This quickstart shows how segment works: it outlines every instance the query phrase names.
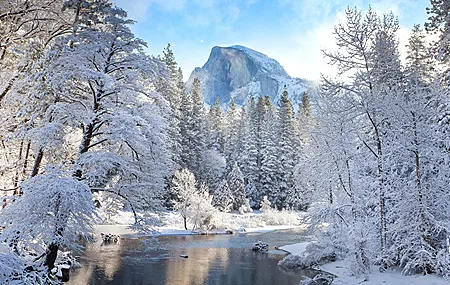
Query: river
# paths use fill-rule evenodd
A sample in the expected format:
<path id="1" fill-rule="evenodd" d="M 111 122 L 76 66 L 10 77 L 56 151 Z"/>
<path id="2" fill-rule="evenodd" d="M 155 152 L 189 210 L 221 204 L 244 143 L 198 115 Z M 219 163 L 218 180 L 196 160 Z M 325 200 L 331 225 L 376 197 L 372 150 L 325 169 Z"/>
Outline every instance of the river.
<path id="1" fill-rule="evenodd" d="M 177 236 L 162 236 L 155 240 L 148 238 L 122 238 L 120 243 L 104 245 L 92 244 L 87 247 L 80 260 L 82 267 L 71 272 L 71 279 L 66 285 L 201 285 L 205 284 L 212 285 L 248 285 L 252 284 L 265 285 L 298 285 L 303 276 L 313 277 L 317 272 L 310 270 L 291 272 L 282 271 L 277 265 L 278 261 L 284 257 L 284 253 L 275 249 L 275 247 L 309 240 L 300 229 L 263 233 L 254 233 L 227 235 L 199 235 Z M 258 240 L 264 241 L 270 245 L 269 253 L 252 252 L 251 247 Z M 180 257 L 187 254 L 187 258 Z"/>

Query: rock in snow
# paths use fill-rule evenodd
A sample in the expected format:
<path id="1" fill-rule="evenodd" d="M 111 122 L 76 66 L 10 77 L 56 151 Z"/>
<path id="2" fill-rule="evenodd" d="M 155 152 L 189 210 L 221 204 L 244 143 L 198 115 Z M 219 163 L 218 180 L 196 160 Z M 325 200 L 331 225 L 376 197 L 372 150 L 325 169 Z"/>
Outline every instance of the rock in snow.
<path id="1" fill-rule="evenodd" d="M 216 100 L 216 96 L 220 98 L 220 102 L 226 104 L 230 102 L 232 97 L 237 105 L 242 105 L 247 101 L 250 96 L 269 96 L 272 102 L 277 103 L 285 85 L 286 85 L 290 98 L 294 105 L 301 102 L 302 96 L 308 87 L 308 83 L 304 80 L 291 77 L 277 61 L 261 53 L 246 47 L 236 45 L 229 47 L 213 47 L 208 60 L 202 68 L 197 67 L 191 74 L 187 84 L 189 90 L 195 77 L 199 78 L 202 86 L 204 99 L 207 104 L 214 104 Z"/>
<path id="2" fill-rule="evenodd" d="M 253 246 L 252 249 L 253 251 L 264 252 L 268 252 L 269 248 L 269 245 L 268 244 L 261 241 L 257 241 Z"/>

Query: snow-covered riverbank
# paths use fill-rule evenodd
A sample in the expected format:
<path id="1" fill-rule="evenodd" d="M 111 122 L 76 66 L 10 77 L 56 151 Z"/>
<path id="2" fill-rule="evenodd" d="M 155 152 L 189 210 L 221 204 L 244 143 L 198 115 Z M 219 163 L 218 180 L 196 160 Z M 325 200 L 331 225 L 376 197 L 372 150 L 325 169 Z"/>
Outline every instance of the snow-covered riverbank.
<path id="1" fill-rule="evenodd" d="M 400 271 L 392 269 L 383 272 L 379 272 L 378 268 L 374 267 L 371 274 L 364 276 L 354 277 L 356 276 L 350 276 L 348 265 L 343 261 L 336 261 L 319 266 L 316 268 L 328 272 L 337 276 L 337 277 L 332 284 L 337 285 L 357 285 L 361 284 L 368 285 L 380 285 L 384 284 L 391 285 L 449 285 L 450 282 L 436 275 L 410 275 L 408 276 L 402 275 Z M 303 242 L 301 243 L 282 246 L 279 249 L 286 251 L 293 255 L 297 255 L 301 256 L 305 251 L 306 247 L 310 242 Z"/>
<path id="2" fill-rule="evenodd" d="M 225 234 L 229 231 L 236 232 L 259 233 L 290 229 L 305 226 L 302 220 L 305 214 L 301 212 L 295 213 L 286 213 L 277 217 L 277 219 L 264 217 L 264 213 L 259 211 L 254 212 L 241 215 L 236 213 L 219 213 L 222 215 L 218 219 L 221 225 L 219 229 L 208 231 L 209 234 Z M 107 233 L 118 235 L 125 237 L 133 237 L 142 235 L 130 228 L 134 220 L 132 214 L 127 212 L 123 212 L 114 218 L 110 224 L 96 225 L 94 229 L 94 234 Z M 181 216 L 175 212 L 167 212 L 162 215 L 161 225 L 153 228 L 157 235 L 188 235 L 199 234 L 198 230 L 184 230 Z"/>

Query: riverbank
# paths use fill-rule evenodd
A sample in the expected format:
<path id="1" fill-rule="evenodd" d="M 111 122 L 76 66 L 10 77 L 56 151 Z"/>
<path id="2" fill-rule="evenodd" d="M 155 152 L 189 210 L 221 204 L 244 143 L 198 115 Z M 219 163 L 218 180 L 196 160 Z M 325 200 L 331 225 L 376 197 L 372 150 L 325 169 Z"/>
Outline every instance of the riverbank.
<path id="1" fill-rule="evenodd" d="M 408 276 L 402 275 L 400 270 L 391 269 L 383 272 L 379 272 L 378 268 L 374 266 L 372 273 L 367 276 L 359 276 L 361 277 L 350 276 L 348 265 L 343 261 L 336 261 L 319 266 L 315 269 L 323 270 L 339 277 L 332 282 L 336 285 L 358 285 L 362 284 L 367 285 L 379 285 L 383 284 L 392 285 L 449 285 L 450 282 L 441 277 L 432 274 L 424 276 L 422 275 L 410 275 Z M 286 251 L 293 255 L 303 255 L 309 242 L 292 244 L 279 247 L 279 249 Z"/>
<path id="2" fill-rule="evenodd" d="M 206 233 L 211 234 L 226 234 L 238 232 L 253 233 L 262 233 L 271 232 L 279 230 L 285 230 L 307 226 L 303 222 L 306 213 L 302 212 L 288 212 L 281 214 L 275 219 L 272 217 L 267 218 L 262 211 L 255 211 L 252 213 L 241 214 L 237 213 L 221 213 L 216 222 L 221 226 L 217 229 L 211 230 Z M 143 236 L 142 234 L 132 229 L 131 226 L 134 221 L 133 215 L 128 212 L 122 212 L 110 220 L 109 224 L 96 225 L 94 228 L 94 233 L 97 237 L 102 233 L 108 233 L 125 237 L 132 237 Z M 184 229 L 181 214 L 174 212 L 166 212 L 161 215 L 161 224 L 153 228 L 156 235 L 160 236 L 183 235 L 196 235 L 205 233 L 196 230 Z"/>

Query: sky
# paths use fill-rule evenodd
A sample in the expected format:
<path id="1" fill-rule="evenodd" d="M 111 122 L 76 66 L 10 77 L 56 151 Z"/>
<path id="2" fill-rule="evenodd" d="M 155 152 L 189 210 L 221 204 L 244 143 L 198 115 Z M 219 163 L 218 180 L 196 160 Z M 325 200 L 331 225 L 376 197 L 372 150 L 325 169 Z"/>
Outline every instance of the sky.
<path id="1" fill-rule="evenodd" d="M 113 0 L 120 7 L 127 11 L 129 17 L 138 22 L 131 27 L 134 34 L 148 43 L 147 53 L 154 55 L 162 54 L 162 50 L 170 43 L 178 63 L 182 70 L 186 81 L 192 70 L 205 64 L 213 46 L 242 45 L 259 51 L 277 60 L 291 76 L 312 80 L 320 79 L 320 74 L 332 74 L 333 69 L 322 56 L 322 49 L 331 50 L 335 49 L 332 31 L 334 26 L 343 20 L 346 7 L 351 6 L 366 12 L 369 5 L 379 14 L 387 13 L 391 11 L 398 17 L 401 27 L 398 35 L 400 43 L 400 50 L 403 55 L 409 34 L 414 24 L 423 24 L 427 21 L 426 7 L 430 6 L 430 0 L 267 0 Z"/>

